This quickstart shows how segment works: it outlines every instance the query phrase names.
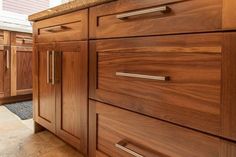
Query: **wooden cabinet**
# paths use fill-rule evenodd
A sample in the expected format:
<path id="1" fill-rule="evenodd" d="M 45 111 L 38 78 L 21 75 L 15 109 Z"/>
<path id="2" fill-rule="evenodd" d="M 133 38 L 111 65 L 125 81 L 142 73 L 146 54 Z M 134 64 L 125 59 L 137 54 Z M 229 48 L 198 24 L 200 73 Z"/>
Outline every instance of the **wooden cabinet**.
<path id="1" fill-rule="evenodd" d="M 45 20 L 35 23 L 34 31 L 35 30 L 40 33 L 36 35 L 36 41 L 33 60 L 34 70 L 33 69 L 34 91 L 34 120 L 39 124 L 54 133 L 59 137 L 79 150 L 85 155 L 87 154 L 87 119 L 88 79 L 88 41 L 86 39 L 88 34 L 81 28 L 87 28 L 87 14 L 88 10 L 84 10 Z M 59 29 L 56 31 L 45 31 L 45 27 L 55 30 L 54 23 L 47 23 L 50 21 L 56 21 L 64 29 Z M 64 21 L 64 17 L 69 17 L 65 20 L 72 22 L 71 23 Z M 76 18 L 83 18 L 83 20 L 79 20 Z"/>
<path id="2" fill-rule="evenodd" d="M 55 8 L 41 13 L 46 15 L 50 11 L 57 16 L 38 18 L 34 24 L 35 49 L 33 54 L 34 110 L 34 120 L 79 150 L 86 156 L 88 152 L 90 157 L 129 157 L 133 156 L 142 157 L 236 157 L 236 92 L 235 49 L 236 35 L 235 30 L 236 26 L 234 12 L 236 3 L 231 0 L 149 0 L 142 1 L 136 0 L 115 0 L 105 4 L 93 6 L 88 9 L 76 9 L 65 12 L 59 14 Z M 22 43 L 23 39 L 19 35 L 18 44 Z M 89 140 L 89 148 L 86 147 Z"/>
<path id="3" fill-rule="evenodd" d="M 0 33 L 0 55 L 1 59 L 0 82 L 0 104 L 13 102 L 20 100 L 20 101 L 25 100 L 31 99 L 32 89 L 32 34 L 28 33 L 10 32 L 11 31 L 2 30 Z"/>

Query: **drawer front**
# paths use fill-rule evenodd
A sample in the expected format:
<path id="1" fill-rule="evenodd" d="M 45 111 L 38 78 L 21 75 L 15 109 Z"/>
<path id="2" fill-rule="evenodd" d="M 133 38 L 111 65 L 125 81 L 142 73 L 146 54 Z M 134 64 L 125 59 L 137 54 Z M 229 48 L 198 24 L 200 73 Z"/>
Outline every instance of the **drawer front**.
<path id="1" fill-rule="evenodd" d="M 143 1 L 135 0 L 119 0 L 114 2 L 91 8 L 90 15 L 90 38 L 105 38 L 116 37 L 137 36 L 141 36 L 163 34 L 177 33 L 188 32 L 195 32 L 217 30 L 221 29 L 222 25 L 222 0 L 154 0 L 147 0 Z"/>
<path id="2" fill-rule="evenodd" d="M 14 46 L 32 46 L 33 42 L 32 35 L 33 34 L 27 33 L 11 32 L 11 45 Z"/>
<path id="3" fill-rule="evenodd" d="M 222 34 L 199 34 L 197 35 L 184 35 L 126 39 L 116 39 L 92 41 L 90 44 L 90 98 L 115 105 L 147 115 L 154 117 L 163 119 L 186 126 L 191 127 L 212 133 L 219 134 L 220 121 L 219 120 L 220 113 L 221 75 L 221 51 Z"/>
<path id="4" fill-rule="evenodd" d="M 214 137 L 188 129 L 151 118 L 131 112 L 110 106 L 94 101 L 90 101 L 90 147 L 89 154 L 90 152 L 90 157 L 130 157 L 134 156 L 139 157 L 233 157 L 235 154 L 236 148 L 234 143 L 222 140 L 218 138 Z"/>
<path id="5" fill-rule="evenodd" d="M 79 11 L 52 18 L 51 18 L 37 22 L 34 25 L 34 32 L 36 40 L 36 42 L 42 42 L 63 41 L 67 41 L 84 40 L 88 38 L 88 10 L 81 10 L 83 11 Z"/>

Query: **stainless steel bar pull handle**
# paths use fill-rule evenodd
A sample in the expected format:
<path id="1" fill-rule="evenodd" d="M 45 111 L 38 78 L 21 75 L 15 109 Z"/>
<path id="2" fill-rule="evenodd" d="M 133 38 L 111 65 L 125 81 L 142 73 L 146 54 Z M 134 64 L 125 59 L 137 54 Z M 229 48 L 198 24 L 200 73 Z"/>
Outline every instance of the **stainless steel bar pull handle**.
<path id="1" fill-rule="evenodd" d="M 68 29 L 68 27 L 64 26 L 53 26 L 55 27 L 51 27 L 44 29 L 44 30 L 48 32 L 54 33 L 62 31 Z"/>
<path id="2" fill-rule="evenodd" d="M 158 76 L 146 75 L 138 74 L 130 73 L 120 72 L 116 72 L 116 76 L 120 76 L 127 77 L 135 78 L 148 79 L 152 80 L 165 81 L 169 80 L 169 76 Z"/>
<path id="3" fill-rule="evenodd" d="M 144 156 L 132 150 L 125 147 L 126 143 L 123 141 L 121 141 L 117 143 L 116 142 L 115 147 L 116 147 L 134 156 L 135 157 L 144 157 Z"/>
<path id="4" fill-rule="evenodd" d="M 10 67 L 10 51 L 8 50 L 6 50 L 6 68 L 9 69 Z"/>
<path id="5" fill-rule="evenodd" d="M 52 75 L 51 73 L 52 78 L 52 82 L 51 82 L 53 86 L 55 83 L 55 51 L 52 51 L 52 71 L 51 69 Z"/>
<path id="6" fill-rule="evenodd" d="M 165 13 L 170 10 L 168 6 L 162 6 L 158 7 L 147 9 L 136 11 L 126 13 L 120 14 L 116 16 L 117 18 L 122 20 L 125 19 L 129 18 L 130 17 L 142 15 L 152 13 L 158 12 Z"/>
<path id="7" fill-rule="evenodd" d="M 47 52 L 47 83 L 50 84 L 51 83 L 50 76 L 50 53 L 52 52 L 48 51 Z"/>

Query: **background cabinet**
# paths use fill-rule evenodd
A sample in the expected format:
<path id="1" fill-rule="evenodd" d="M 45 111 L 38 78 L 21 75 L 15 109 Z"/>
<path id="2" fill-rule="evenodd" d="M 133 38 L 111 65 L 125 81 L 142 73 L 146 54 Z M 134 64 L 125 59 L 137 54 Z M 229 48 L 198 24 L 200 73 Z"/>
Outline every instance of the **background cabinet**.
<path id="1" fill-rule="evenodd" d="M 31 99 L 32 89 L 32 62 L 32 34 L 26 33 L 13 32 L 0 30 L 0 87 L 0 104 L 23 100 Z"/>
<path id="2" fill-rule="evenodd" d="M 12 32 L 11 35 L 11 96 L 21 95 L 30 94 L 32 93 L 32 35 L 30 34 Z"/>

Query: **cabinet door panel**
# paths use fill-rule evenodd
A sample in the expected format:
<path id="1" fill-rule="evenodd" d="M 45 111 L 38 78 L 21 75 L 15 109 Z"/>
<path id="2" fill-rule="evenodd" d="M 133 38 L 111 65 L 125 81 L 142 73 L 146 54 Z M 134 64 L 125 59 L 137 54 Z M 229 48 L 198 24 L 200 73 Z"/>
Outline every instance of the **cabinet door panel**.
<path id="1" fill-rule="evenodd" d="M 36 52 L 35 59 L 38 64 L 37 68 L 34 70 L 37 70 L 37 76 L 33 76 L 38 78 L 34 78 L 35 84 L 38 84 L 36 88 L 35 90 L 34 88 L 35 93 L 36 97 L 35 95 L 36 100 L 34 101 L 35 109 L 35 118 L 36 122 L 37 122 L 49 130 L 53 132 L 55 132 L 55 110 L 56 112 L 55 103 L 55 86 L 50 83 L 47 78 L 50 77 L 48 73 L 49 71 L 51 74 L 51 58 L 52 57 L 48 56 L 48 52 L 53 50 L 54 46 L 52 45 L 44 44 L 37 45 Z"/>
<path id="2" fill-rule="evenodd" d="M 60 78 L 60 85 L 57 90 L 58 93 L 57 98 L 57 132 L 59 136 L 69 143 L 74 146 L 78 149 L 85 153 L 87 151 L 83 148 L 85 140 L 84 137 L 86 137 L 86 126 L 87 88 L 87 42 L 68 42 L 63 43 L 58 43 L 58 48 L 60 53 L 61 59 L 60 73 L 61 71 Z"/>
<path id="3" fill-rule="evenodd" d="M 30 94 L 32 93 L 32 47 L 19 47 L 13 46 L 11 49 L 11 54 L 12 52 L 11 59 L 11 95 L 13 96 L 17 95 Z"/>

